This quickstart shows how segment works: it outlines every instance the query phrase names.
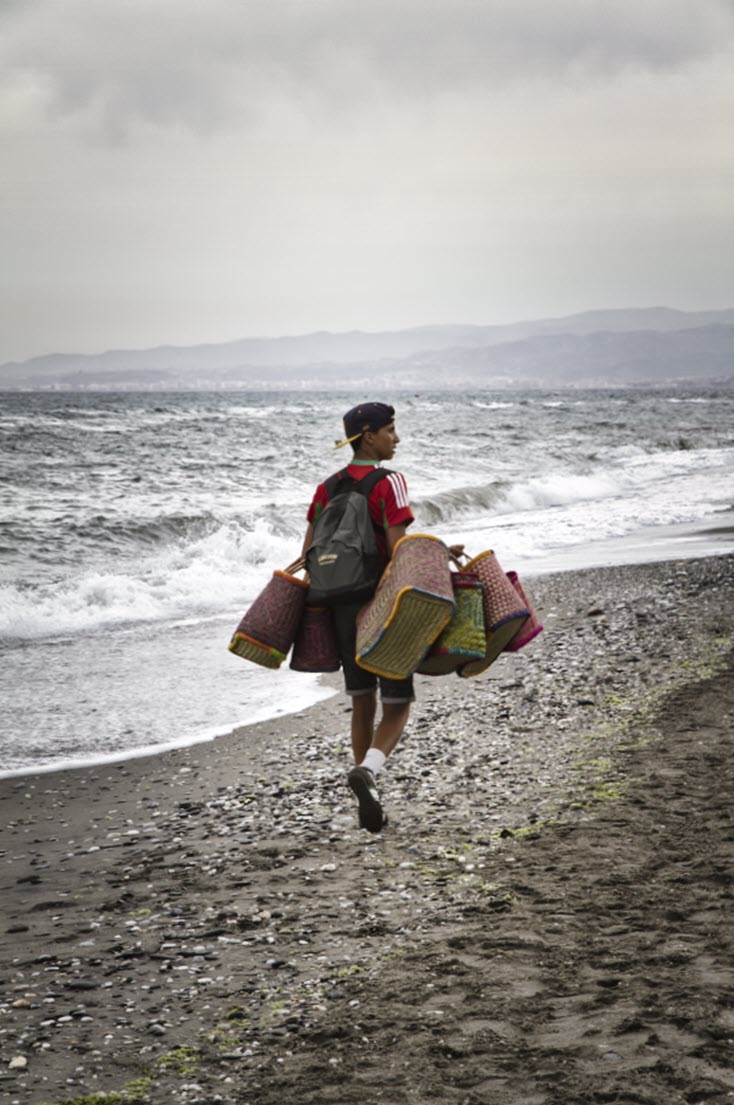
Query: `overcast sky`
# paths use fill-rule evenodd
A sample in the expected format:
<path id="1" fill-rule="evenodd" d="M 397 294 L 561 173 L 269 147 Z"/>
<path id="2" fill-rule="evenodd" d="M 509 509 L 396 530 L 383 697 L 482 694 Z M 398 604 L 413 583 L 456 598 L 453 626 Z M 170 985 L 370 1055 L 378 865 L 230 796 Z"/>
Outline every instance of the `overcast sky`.
<path id="1" fill-rule="evenodd" d="M 240 0 L 0 0 L 0 361 L 43 353 L 200 342 L 328 329 L 392 329 L 434 322 L 506 322 L 594 308 L 667 304 L 685 309 L 734 306 L 734 4 L 729 0 Z"/>

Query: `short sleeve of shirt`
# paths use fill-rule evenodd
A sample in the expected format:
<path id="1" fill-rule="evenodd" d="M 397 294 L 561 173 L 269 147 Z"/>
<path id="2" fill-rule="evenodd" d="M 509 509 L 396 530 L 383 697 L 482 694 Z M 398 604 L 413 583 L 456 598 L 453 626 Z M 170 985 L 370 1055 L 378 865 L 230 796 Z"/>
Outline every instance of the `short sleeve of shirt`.
<path id="1" fill-rule="evenodd" d="M 386 528 L 403 524 L 409 525 L 414 519 L 409 502 L 407 483 L 404 476 L 400 473 L 394 472 L 387 476 L 377 484 L 370 497 L 371 514 L 376 522 Z"/>
<path id="2" fill-rule="evenodd" d="M 307 521 L 313 525 L 328 502 L 325 486 L 322 482 L 317 488 L 310 506 L 307 513 Z"/>

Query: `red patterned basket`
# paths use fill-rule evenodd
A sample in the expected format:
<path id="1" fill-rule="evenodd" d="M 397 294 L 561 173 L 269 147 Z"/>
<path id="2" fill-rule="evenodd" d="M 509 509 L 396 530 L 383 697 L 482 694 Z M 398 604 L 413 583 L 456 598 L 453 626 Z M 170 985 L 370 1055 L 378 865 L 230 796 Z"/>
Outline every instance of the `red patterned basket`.
<path id="1" fill-rule="evenodd" d="M 275 571 L 271 579 L 242 619 L 229 644 L 229 650 L 239 656 L 269 668 L 276 669 L 280 667 L 294 641 L 305 605 L 308 584 L 291 573 L 304 567 L 301 560 L 284 571 Z"/>
<path id="2" fill-rule="evenodd" d="M 507 576 L 520 597 L 521 601 L 528 608 L 530 615 L 527 621 L 513 639 L 505 647 L 505 651 L 517 651 L 525 646 L 543 630 L 536 611 L 527 593 L 520 581 L 516 571 L 507 571 Z"/>
<path id="3" fill-rule="evenodd" d="M 453 571 L 451 579 L 456 607 L 454 615 L 417 669 L 420 674 L 433 675 L 444 675 L 455 671 L 470 660 L 480 660 L 485 656 L 487 644 L 483 604 L 483 585 L 477 577 Z"/>
<path id="4" fill-rule="evenodd" d="M 321 607 L 305 607 L 297 632 L 290 662 L 291 669 L 302 672 L 334 672 L 339 670 L 341 665 L 334 633 L 331 610 Z"/>
<path id="5" fill-rule="evenodd" d="M 519 632 L 530 616 L 529 610 L 499 564 L 493 552 L 489 550 L 474 558 L 462 568 L 462 572 L 479 578 L 483 585 L 485 624 L 487 635 L 487 646 L 485 656 L 481 659 L 471 661 L 458 669 L 458 674 L 463 678 L 473 677 L 486 670 Z"/>

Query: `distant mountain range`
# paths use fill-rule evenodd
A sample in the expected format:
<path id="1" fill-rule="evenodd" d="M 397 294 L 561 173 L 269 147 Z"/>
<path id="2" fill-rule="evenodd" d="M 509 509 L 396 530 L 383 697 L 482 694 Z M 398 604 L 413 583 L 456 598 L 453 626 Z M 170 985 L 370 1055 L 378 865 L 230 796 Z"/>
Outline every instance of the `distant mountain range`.
<path id="1" fill-rule="evenodd" d="M 55 354 L 0 365 L 0 389 L 58 389 L 153 390 L 302 387 L 347 389 L 385 383 L 394 388 L 543 386 L 624 386 L 687 382 L 734 386 L 734 309 L 690 313 L 663 307 L 644 309 L 605 310 L 499 326 L 435 325 L 390 332 L 313 333 L 301 336 L 255 339 L 187 347 L 164 346 L 145 350 L 116 350 L 95 355 Z"/>

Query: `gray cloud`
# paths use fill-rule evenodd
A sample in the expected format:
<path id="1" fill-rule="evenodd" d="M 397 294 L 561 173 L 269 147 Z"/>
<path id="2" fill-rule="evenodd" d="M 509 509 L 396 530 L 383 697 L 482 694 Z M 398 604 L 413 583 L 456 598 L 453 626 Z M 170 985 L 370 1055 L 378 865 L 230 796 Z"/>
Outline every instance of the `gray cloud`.
<path id="1" fill-rule="evenodd" d="M 734 50 L 734 8 L 725 0 L 518 0 L 111 0 L 0 0 L 0 130 L 4 139 L 0 186 L 0 360 L 47 351 L 192 342 L 317 329 L 392 328 L 434 321 L 499 322 L 612 305 L 723 306 L 732 303 Z"/>
<path id="2" fill-rule="evenodd" d="M 5 90 L 33 86 L 50 116 L 75 117 L 118 138 L 138 120 L 161 127 L 183 126 L 200 133 L 249 123 L 274 101 L 296 102 L 304 113 L 318 117 L 364 107 L 379 98 L 430 98 L 468 89 L 491 89 L 533 79 L 578 82 L 611 77 L 629 68 L 671 73 L 734 42 L 734 10 L 728 0 L 619 0 L 514 0 L 396 0 L 366 4 L 356 0 L 206 0 L 129 0 L 125 4 L 82 0 L 27 0 L 0 8 L 0 64 Z"/>

